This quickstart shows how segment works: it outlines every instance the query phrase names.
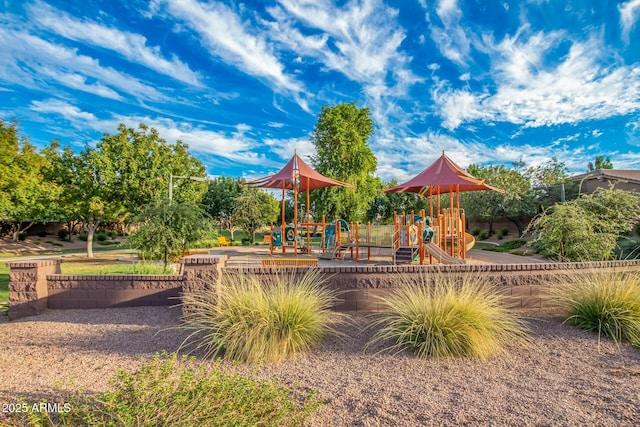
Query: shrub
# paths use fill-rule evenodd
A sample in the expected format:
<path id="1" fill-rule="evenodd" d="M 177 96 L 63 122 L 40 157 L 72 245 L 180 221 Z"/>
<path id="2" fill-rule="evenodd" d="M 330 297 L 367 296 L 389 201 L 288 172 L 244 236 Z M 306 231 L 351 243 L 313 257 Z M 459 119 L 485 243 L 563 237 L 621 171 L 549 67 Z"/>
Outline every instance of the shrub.
<path id="1" fill-rule="evenodd" d="M 47 236 L 47 232 L 45 231 L 39 231 L 38 233 L 37 231 L 37 236 L 42 238 Z"/>
<path id="2" fill-rule="evenodd" d="M 305 392 L 290 389 L 274 381 L 260 382 L 237 374 L 225 373 L 216 366 L 210 369 L 195 366 L 194 359 L 178 358 L 173 354 L 154 357 L 134 374 L 119 369 L 111 381 L 112 390 L 98 395 L 76 392 L 65 402 L 70 411 L 50 414 L 43 412 L 17 413 L 13 415 L 27 425 L 158 426 L 244 425 L 287 426 L 301 425 L 305 418 L 321 405 L 314 392 Z"/>
<path id="3" fill-rule="evenodd" d="M 183 297 L 183 303 L 186 307 L 182 328 L 194 331 L 183 344 L 193 344 L 198 349 L 205 349 L 207 357 L 223 354 L 226 359 L 252 363 L 261 362 L 278 362 L 293 355 L 307 351 L 318 343 L 328 334 L 334 332 L 332 325 L 343 317 L 332 311 L 336 294 L 323 285 L 325 281 L 316 270 L 310 270 L 303 275 L 279 275 L 268 278 L 240 273 L 223 275 L 222 284 L 218 288 L 219 295 L 216 302 L 215 290 L 197 294 L 188 294 Z"/>
<path id="4" fill-rule="evenodd" d="M 514 239 L 516 240 L 509 241 L 501 244 L 500 246 L 506 250 L 508 251 L 520 248 L 526 244 L 527 243 L 525 240 L 519 239 Z"/>
<path id="5" fill-rule="evenodd" d="M 630 273 L 615 271 L 606 273 L 590 273 L 568 274 L 563 279 L 561 284 L 552 288 L 551 296 L 559 304 L 567 318 L 567 322 L 587 330 L 598 332 L 599 337 L 603 335 L 608 336 L 616 342 L 628 342 L 640 347 L 640 275 L 635 272 Z"/>
<path id="6" fill-rule="evenodd" d="M 82 232 L 78 237 L 79 240 L 83 241 L 87 241 L 88 237 L 88 233 L 86 232 Z"/>
<path id="7" fill-rule="evenodd" d="M 486 240 L 489 236 L 489 232 L 486 230 L 482 230 L 478 235 L 479 240 Z"/>
<path id="8" fill-rule="evenodd" d="M 95 240 L 99 242 L 104 242 L 108 240 L 108 237 L 106 233 L 104 232 L 100 232 L 95 234 Z"/>
<path id="9" fill-rule="evenodd" d="M 505 227 L 499 230 L 499 235 L 506 236 L 509 234 L 509 228 Z"/>
<path id="10" fill-rule="evenodd" d="M 478 236 L 480 234 L 481 230 L 480 228 L 476 227 L 475 227 L 471 230 L 471 234 L 474 236 Z"/>
<path id="11" fill-rule="evenodd" d="M 69 233 L 67 229 L 59 229 L 57 233 L 59 239 L 62 240 L 66 240 L 68 237 Z"/>
<path id="12" fill-rule="evenodd" d="M 488 286 L 483 286 L 482 276 L 467 277 L 455 277 L 451 275 L 435 275 L 431 284 L 428 276 L 422 275 L 420 279 L 403 279 L 402 287 L 393 295 L 380 298 L 387 309 L 374 324 L 381 328 L 374 336 L 372 342 L 393 342 L 388 348 L 399 351 L 412 350 L 419 358 L 430 358 L 469 357 L 485 359 L 494 354 L 505 353 L 507 344 L 527 344 L 525 323 L 507 310 L 503 303 L 503 296 L 496 293 Z"/>

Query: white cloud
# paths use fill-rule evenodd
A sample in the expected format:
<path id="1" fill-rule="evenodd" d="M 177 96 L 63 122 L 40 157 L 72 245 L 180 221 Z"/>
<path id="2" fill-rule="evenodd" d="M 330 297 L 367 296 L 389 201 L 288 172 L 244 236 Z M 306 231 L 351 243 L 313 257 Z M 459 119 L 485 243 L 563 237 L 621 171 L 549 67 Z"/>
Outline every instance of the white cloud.
<path id="1" fill-rule="evenodd" d="M 266 139 L 262 142 L 269 147 L 271 152 L 276 153 L 282 160 L 289 160 L 293 155 L 295 150 L 305 161 L 309 162 L 309 157 L 315 153 L 315 147 L 310 141 L 309 137 L 304 137 L 300 138 L 278 139 Z"/>
<path id="2" fill-rule="evenodd" d="M 171 119 L 162 117 L 113 115 L 106 118 L 98 118 L 93 114 L 82 110 L 76 106 L 61 100 L 50 99 L 46 101 L 33 101 L 31 109 L 43 115 L 47 114 L 57 117 L 56 123 L 59 123 L 60 119 L 67 121 L 74 128 L 84 132 L 88 129 L 104 133 L 111 133 L 122 123 L 129 127 L 137 128 L 140 123 L 144 123 L 148 126 L 155 128 L 164 139 L 171 143 L 179 139 L 188 144 L 191 151 L 202 154 L 208 154 L 220 157 L 219 163 L 231 161 L 239 164 L 250 165 L 272 166 L 273 162 L 267 160 L 263 154 L 258 154 L 257 149 L 260 143 L 245 134 L 251 128 L 244 124 L 237 125 L 235 132 L 227 132 L 211 131 L 187 122 L 178 122 Z"/>
<path id="3" fill-rule="evenodd" d="M 42 27 L 46 28 L 65 38 L 86 43 L 116 52 L 132 62 L 140 64 L 157 72 L 194 86 L 203 86 L 200 75 L 192 70 L 175 56 L 169 60 L 163 57 L 158 47 L 148 46 L 146 38 L 140 35 L 104 26 L 88 20 L 80 21 L 41 2 L 37 2 L 27 7 L 30 17 Z"/>
<path id="4" fill-rule="evenodd" d="M 632 29 L 635 25 L 637 21 L 640 17 L 640 0 L 631 0 L 617 6 L 620 13 L 620 23 L 622 35 L 621 36 L 623 41 L 629 44 L 629 35 Z"/>
<path id="5" fill-rule="evenodd" d="M 431 23 L 431 37 L 442 54 L 447 58 L 459 65 L 466 66 L 470 50 L 470 42 L 465 30 L 460 23 L 462 16 L 462 12 L 458 5 L 457 0 L 440 0 L 437 5 L 436 12 L 442 24 L 441 27 Z"/>
<path id="6" fill-rule="evenodd" d="M 55 83 L 73 89 L 80 90 L 113 99 L 121 99 L 124 94 L 131 94 L 143 100 L 160 100 L 166 97 L 158 91 L 137 79 L 111 68 L 100 65 L 99 61 L 88 56 L 79 54 L 77 50 L 55 44 L 32 35 L 22 32 L 7 30 L 0 28 L 0 55 L 10 59 L 0 64 L 0 78 L 11 83 L 34 89 L 46 90 L 46 83 Z M 96 82 L 88 82 L 95 78 Z"/>
<path id="7" fill-rule="evenodd" d="M 285 73 L 284 66 L 277 57 L 273 48 L 263 36 L 250 28 L 249 24 L 242 22 L 240 17 L 224 4 L 218 3 L 203 3 L 193 0 L 153 0 L 152 9 L 159 10 L 164 4 L 171 17 L 183 21 L 192 29 L 198 33 L 200 42 L 208 48 L 211 54 L 222 59 L 227 63 L 236 67 L 246 74 L 265 79 L 274 86 L 277 91 L 292 94 L 302 109 L 308 110 L 307 102 L 300 96 L 304 91 L 303 85 Z"/>
<path id="8" fill-rule="evenodd" d="M 625 127 L 627 143 L 636 147 L 640 146 L 640 118 L 633 121 L 628 122 Z"/>
<path id="9" fill-rule="evenodd" d="M 275 21 L 263 21 L 270 29 L 270 37 L 302 58 L 311 58 L 307 62 L 319 62 L 328 70 L 333 70 L 362 85 L 362 91 L 366 97 L 365 103 L 370 109 L 373 118 L 379 128 L 389 127 L 389 116 L 402 117 L 406 115 L 395 106 L 396 99 L 406 97 L 409 87 L 419 80 L 409 68 L 411 58 L 402 51 L 401 44 L 407 35 L 397 23 L 397 10 L 387 7 L 379 0 L 351 0 L 341 7 L 336 7 L 330 0 L 279 0 L 280 6 L 267 9 Z"/>
<path id="10" fill-rule="evenodd" d="M 64 101 L 51 99 L 53 100 L 41 101 L 32 101 L 31 109 L 37 112 L 47 114 L 53 114 L 61 116 L 65 119 L 77 125 L 83 125 L 89 123 L 95 123 L 98 119 L 94 114 L 80 110 L 79 108 Z"/>
<path id="11" fill-rule="evenodd" d="M 578 123 L 585 120 L 602 119 L 631 113 L 640 110 L 640 65 L 627 66 L 608 57 L 608 51 L 596 35 L 585 41 L 573 41 L 566 54 L 554 65 L 544 65 L 550 58 L 551 52 L 561 40 L 566 40 L 566 34 L 555 32 L 547 34 L 537 33 L 526 39 L 522 34 L 512 38 L 508 37 L 498 44 L 487 43 L 486 49 L 492 56 L 492 75 L 496 88 L 494 92 L 477 94 L 466 90 L 450 89 L 443 84 L 431 93 L 443 119 L 443 126 L 452 130 L 464 123 L 476 120 L 508 122 L 529 127 L 536 127 Z"/>

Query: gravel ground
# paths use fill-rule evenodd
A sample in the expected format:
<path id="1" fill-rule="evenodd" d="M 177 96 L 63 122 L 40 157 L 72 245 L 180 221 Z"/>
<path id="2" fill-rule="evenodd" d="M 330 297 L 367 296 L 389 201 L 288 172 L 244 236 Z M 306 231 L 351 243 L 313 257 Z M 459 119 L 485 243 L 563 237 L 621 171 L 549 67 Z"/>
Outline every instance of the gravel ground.
<path id="1" fill-rule="evenodd" d="M 617 346 L 608 340 L 598 341 L 597 336 L 565 325 L 550 310 L 527 310 L 519 313 L 528 318 L 534 343 L 530 349 L 512 349 L 510 356 L 486 361 L 421 361 L 408 354 L 388 355 L 376 348 L 363 349 L 372 331 L 363 332 L 353 325 L 342 328 L 350 337 L 346 339 L 330 339 L 313 353 L 281 364 L 258 367 L 222 365 L 229 369 L 264 378 L 276 378 L 288 385 L 315 389 L 327 403 L 307 421 L 310 426 L 355 426 L 474 425 L 636 425 L 640 417 L 640 350 L 627 345 Z M 17 395 L 25 396 L 29 403 L 45 396 L 52 403 L 61 392 L 53 386 L 58 381 L 67 382 L 72 379 L 87 391 L 104 391 L 116 368 L 134 370 L 157 351 L 174 351 L 183 339 L 183 332 L 165 329 L 178 323 L 179 311 L 164 307 L 141 307 L 101 310 L 49 310 L 39 316 L 7 323 L 5 316 L 0 322 L 0 404 L 16 402 Z M 356 314 L 353 319 L 357 325 L 364 326 L 371 320 L 364 315 Z"/>

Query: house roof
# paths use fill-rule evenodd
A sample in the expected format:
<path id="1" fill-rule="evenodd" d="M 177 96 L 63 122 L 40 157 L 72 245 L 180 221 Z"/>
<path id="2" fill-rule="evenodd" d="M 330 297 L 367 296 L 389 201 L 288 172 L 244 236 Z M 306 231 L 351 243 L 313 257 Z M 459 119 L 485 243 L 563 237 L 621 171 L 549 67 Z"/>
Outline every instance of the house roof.
<path id="1" fill-rule="evenodd" d="M 576 175 L 569 177 L 570 180 L 579 182 L 589 180 L 600 180 L 623 181 L 627 181 L 627 182 L 640 185 L 640 170 L 626 170 L 604 169 L 597 170 Z"/>

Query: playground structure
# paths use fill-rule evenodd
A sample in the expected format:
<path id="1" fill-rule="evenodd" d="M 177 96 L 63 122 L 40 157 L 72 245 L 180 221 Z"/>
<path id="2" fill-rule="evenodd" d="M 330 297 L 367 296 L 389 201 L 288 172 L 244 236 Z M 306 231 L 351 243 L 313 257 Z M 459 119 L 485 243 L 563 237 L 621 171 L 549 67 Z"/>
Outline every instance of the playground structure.
<path id="1" fill-rule="evenodd" d="M 284 241 L 281 227 L 273 227 L 270 241 L 270 254 L 279 249 L 286 253 L 287 248 L 311 255 L 317 253 L 320 258 L 334 259 L 372 260 L 372 251 L 386 250 L 393 264 L 417 262 L 421 264 L 438 262 L 444 264 L 465 264 L 466 252 L 475 244 L 475 239 L 465 231 L 465 219 L 464 212 L 458 209 L 443 209 L 434 221 L 422 211 L 418 214 L 394 214 L 393 223 L 387 225 L 348 223 L 342 219 L 336 218 L 330 223 L 326 222 L 324 216 L 319 223 L 300 223 L 297 228 L 292 225 L 285 227 Z M 314 229 L 321 239 L 313 246 L 311 235 Z"/>
<path id="2" fill-rule="evenodd" d="M 393 263 L 414 262 L 425 263 L 428 255 L 429 264 L 435 261 L 440 263 L 457 264 L 465 262 L 466 253 L 475 243 L 474 237 L 465 232 L 465 215 L 460 206 L 460 192 L 490 190 L 504 192 L 472 176 L 448 158 L 443 151 L 442 156 L 415 177 L 403 184 L 383 191 L 388 192 L 416 192 L 420 198 L 429 196 L 429 217 L 422 211 L 417 215 L 394 214 L 392 225 L 350 224 L 336 217 L 328 224 L 323 216 L 321 222 L 311 222 L 309 194 L 311 190 L 334 186 L 352 187 L 350 184 L 325 177 L 314 170 L 295 153 L 289 162 L 276 174 L 248 182 L 253 187 L 282 189 L 282 225 L 278 227 L 271 226 L 270 252 L 273 256 L 275 248 L 280 248 L 284 256 L 291 247 L 294 257 L 301 253 L 311 254 L 312 232 L 320 231 L 320 243 L 317 248 L 323 256 L 332 259 L 344 259 L 349 256 L 357 261 L 364 258 L 371 259 L 371 249 L 390 249 Z M 293 190 L 294 222 L 288 226 L 285 222 L 285 190 Z M 304 222 L 298 222 L 298 195 L 301 191 L 306 193 L 306 217 Z M 449 194 L 449 208 L 441 209 L 440 194 Z"/>

